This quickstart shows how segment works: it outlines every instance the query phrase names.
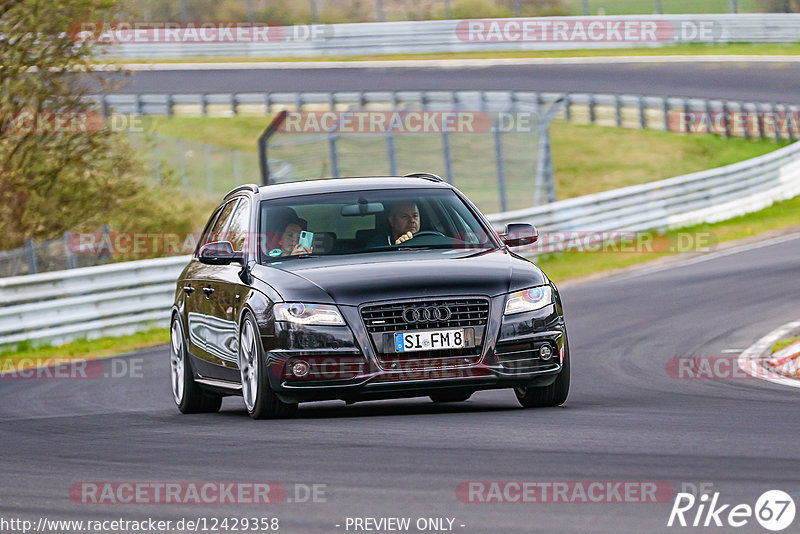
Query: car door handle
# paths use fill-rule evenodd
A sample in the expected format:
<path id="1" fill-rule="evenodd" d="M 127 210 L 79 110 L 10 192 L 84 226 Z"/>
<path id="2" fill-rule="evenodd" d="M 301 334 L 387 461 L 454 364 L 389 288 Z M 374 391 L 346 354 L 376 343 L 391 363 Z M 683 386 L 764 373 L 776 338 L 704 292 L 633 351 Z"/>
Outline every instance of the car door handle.
<path id="1" fill-rule="evenodd" d="M 214 289 L 210 287 L 204 287 L 203 290 L 207 298 L 211 296 L 214 292 Z"/>
<path id="2" fill-rule="evenodd" d="M 191 295 L 195 290 L 196 289 L 190 286 L 184 286 L 183 288 L 184 292 L 188 295 Z"/>

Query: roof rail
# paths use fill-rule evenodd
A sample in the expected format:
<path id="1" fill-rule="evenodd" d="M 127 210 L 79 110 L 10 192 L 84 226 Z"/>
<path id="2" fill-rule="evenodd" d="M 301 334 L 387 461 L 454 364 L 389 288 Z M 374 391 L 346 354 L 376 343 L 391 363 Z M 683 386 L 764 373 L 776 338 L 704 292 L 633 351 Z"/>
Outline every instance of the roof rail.
<path id="1" fill-rule="evenodd" d="M 421 178 L 433 181 L 440 182 L 445 181 L 441 177 L 435 174 L 427 172 L 417 172 L 413 173 L 410 173 L 403 176 L 404 177 L 408 177 Z"/>
<path id="2" fill-rule="evenodd" d="M 243 191 L 250 191 L 254 193 L 259 193 L 259 187 L 255 184 L 245 184 L 236 187 L 230 191 L 225 195 L 224 199 L 226 199 L 238 192 Z"/>

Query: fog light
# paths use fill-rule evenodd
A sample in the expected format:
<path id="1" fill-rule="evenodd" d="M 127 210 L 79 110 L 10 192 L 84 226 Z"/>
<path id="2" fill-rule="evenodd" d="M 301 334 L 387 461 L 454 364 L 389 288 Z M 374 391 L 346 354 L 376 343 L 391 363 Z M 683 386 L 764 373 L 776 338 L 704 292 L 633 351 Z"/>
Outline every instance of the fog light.
<path id="1" fill-rule="evenodd" d="M 551 348 L 548 344 L 544 344 L 539 350 L 540 356 L 543 360 L 548 360 L 552 357 L 553 353 Z"/>
<path id="2" fill-rule="evenodd" d="M 309 373 L 310 367 L 308 363 L 304 361 L 295 361 L 291 366 L 291 371 L 294 376 L 300 378 L 305 377 Z"/>

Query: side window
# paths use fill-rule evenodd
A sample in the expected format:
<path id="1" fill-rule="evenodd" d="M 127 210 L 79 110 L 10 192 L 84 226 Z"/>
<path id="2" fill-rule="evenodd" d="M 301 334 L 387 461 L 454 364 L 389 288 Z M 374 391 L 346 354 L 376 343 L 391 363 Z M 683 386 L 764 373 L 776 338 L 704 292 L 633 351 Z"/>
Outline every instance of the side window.
<path id="1" fill-rule="evenodd" d="M 237 198 L 227 203 L 222 209 L 211 230 L 201 244 L 225 240 L 225 231 L 232 216 L 235 207 L 238 201 Z"/>
<path id="2" fill-rule="evenodd" d="M 244 197 L 239 203 L 231 219 L 231 222 L 227 230 L 227 240 L 231 242 L 235 251 L 243 251 L 246 243 L 249 230 L 250 212 L 250 201 Z"/>
<path id="3" fill-rule="evenodd" d="M 209 235 L 218 217 L 220 212 L 219 206 L 212 214 L 204 228 L 196 247 L 195 254 L 199 251 L 199 248 L 203 245 L 208 242 Z"/>

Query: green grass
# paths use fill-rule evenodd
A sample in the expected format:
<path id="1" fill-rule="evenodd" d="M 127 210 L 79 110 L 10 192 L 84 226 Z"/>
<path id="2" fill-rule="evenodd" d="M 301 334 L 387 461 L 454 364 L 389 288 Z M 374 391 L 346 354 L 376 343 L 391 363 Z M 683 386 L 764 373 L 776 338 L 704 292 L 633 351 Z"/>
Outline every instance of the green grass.
<path id="1" fill-rule="evenodd" d="M 223 57 L 201 56 L 189 58 L 163 59 L 154 60 L 146 59 L 138 60 L 134 59 L 116 60 L 121 63 L 186 63 L 221 62 L 225 63 L 240 62 L 286 62 L 392 60 L 416 60 L 526 58 L 596 57 L 641 56 L 708 55 L 800 55 L 800 43 L 744 43 L 716 44 L 684 43 L 657 47 L 642 47 L 611 49 L 548 50 L 534 51 L 497 51 L 430 53 L 388 54 L 374 55 L 368 54 L 356 55 L 301 57 L 288 56 L 282 57 L 265 57 L 229 56 Z"/>
<path id="2" fill-rule="evenodd" d="M 775 353 L 791 345 L 800 341 L 800 337 L 792 337 L 786 338 L 778 341 L 774 345 L 771 352 Z"/>
<path id="3" fill-rule="evenodd" d="M 765 209 L 717 223 L 697 225 L 667 232 L 663 234 L 654 233 L 646 234 L 653 237 L 653 252 L 587 252 L 571 251 L 554 254 L 543 254 L 535 261 L 556 283 L 636 265 L 681 253 L 669 245 L 679 243 L 680 236 L 691 236 L 694 240 L 701 239 L 714 244 L 724 243 L 758 235 L 768 231 L 797 227 L 800 223 L 797 215 L 800 211 L 800 197 L 776 203 Z"/>
<path id="4" fill-rule="evenodd" d="M 589 15 L 599 15 L 599 9 L 603 9 L 606 15 L 643 14 L 653 14 L 655 4 L 653 0 L 589 0 Z M 722 13 L 729 13 L 729 0 L 661 0 L 663 13 L 668 14 Z M 760 12 L 763 8 L 763 3 L 758 0 L 738 0 L 738 11 L 742 13 L 751 12 Z M 579 15 L 583 13 L 583 0 L 566 0 L 566 3 L 572 14 Z"/>
<path id="5" fill-rule="evenodd" d="M 21 342 L 15 347 L 3 349 L 0 353 L 0 368 L 4 371 L 16 369 L 18 365 L 23 366 L 19 370 L 26 369 L 31 367 L 46 366 L 56 363 L 64 363 L 69 360 L 81 360 L 108 357 L 149 347 L 169 343 L 169 328 L 154 328 L 149 330 L 118 337 L 104 337 L 90 340 L 80 339 L 61 345 L 54 346 L 49 344 L 37 345 L 30 341 Z"/>
<path id="6" fill-rule="evenodd" d="M 550 126 L 558 199 L 564 199 L 657 180 L 734 163 L 767 153 L 781 146 L 770 140 L 727 139 L 706 135 L 681 135 L 662 131 L 571 123 L 557 120 Z M 233 117 L 154 117 L 148 119 L 147 128 L 162 137 L 162 154 L 175 168 L 177 155 L 170 152 L 168 139 L 181 139 L 193 143 L 210 143 L 221 149 L 240 151 L 241 178 L 243 182 L 259 181 L 255 140 L 271 119 L 264 116 L 237 116 Z M 501 211 L 497 192 L 494 142 L 491 134 L 450 135 L 454 182 L 486 213 Z M 536 135 L 506 132 L 503 136 L 504 168 L 509 210 L 532 206 L 532 181 L 536 171 Z M 357 138 L 344 136 L 339 142 L 341 175 L 385 174 L 389 171 L 384 137 Z M 425 170 L 445 175 L 440 135 L 413 135 L 395 137 L 398 173 Z M 321 139 L 312 143 L 271 148 L 269 158 L 291 162 L 296 176 L 312 179 L 329 176 L 327 140 Z M 230 153 L 215 151 L 211 161 L 213 174 L 211 190 L 223 193 L 234 185 Z M 205 172 L 197 167 L 203 159 L 196 145 L 192 155 L 185 160 L 195 167 L 193 173 L 200 189 L 206 187 Z M 297 138 L 288 134 L 277 134 L 273 139 L 278 142 Z M 598 110 L 598 119 L 602 120 L 612 110 Z"/>

